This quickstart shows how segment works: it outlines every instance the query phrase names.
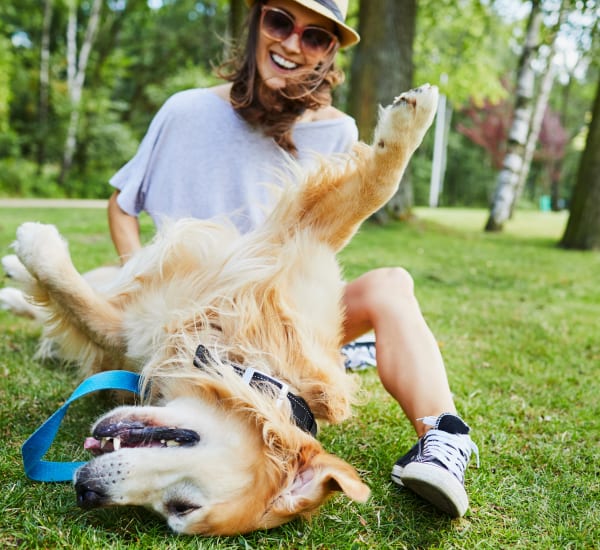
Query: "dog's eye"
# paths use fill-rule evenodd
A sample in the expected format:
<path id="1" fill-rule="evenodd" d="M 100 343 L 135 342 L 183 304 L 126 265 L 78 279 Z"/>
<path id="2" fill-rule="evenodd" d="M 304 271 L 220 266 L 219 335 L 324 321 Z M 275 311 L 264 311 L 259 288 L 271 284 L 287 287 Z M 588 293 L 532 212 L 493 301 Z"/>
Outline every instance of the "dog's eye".
<path id="1" fill-rule="evenodd" d="M 167 503 L 166 507 L 170 515 L 184 516 L 200 508 L 200 506 L 184 501 L 179 500 L 175 500 Z"/>

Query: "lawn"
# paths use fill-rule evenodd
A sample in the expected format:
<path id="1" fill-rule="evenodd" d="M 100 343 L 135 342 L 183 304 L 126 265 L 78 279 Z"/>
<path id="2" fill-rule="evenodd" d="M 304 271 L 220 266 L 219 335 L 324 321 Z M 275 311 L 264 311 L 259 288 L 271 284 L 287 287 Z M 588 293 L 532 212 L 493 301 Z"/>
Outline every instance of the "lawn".
<path id="1" fill-rule="evenodd" d="M 563 251 L 555 246 L 566 221 L 566 215 L 519 211 L 504 234 L 483 234 L 485 212 L 470 210 L 418 210 L 419 219 L 409 224 L 382 227 L 366 224 L 341 257 L 348 278 L 378 266 L 404 265 L 413 275 L 422 308 L 442 348 L 459 411 L 471 426 L 481 454 L 481 468 L 470 467 L 466 478 L 472 506 L 466 517 L 455 521 L 440 515 L 414 496 L 395 487 L 388 476 L 395 460 L 415 442 L 411 429 L 395 404 L 379 387 L 373 369 L 359 374 L 372 399 L 357 409 L 355 417 L 341 426 L 323 428 L 320 437 L 327 448 L 354 464 L 373 491 L 367 505 L 351 504 L 341 497 L 333 498 L 311 522 L 298 521 L 270 531 L 230 538 L 205 539 L 173 535 L 153 514 L 133 508 L 83 512 L 75 506 L 74 492 L 68 484 L 42 484 L 29 481 L 23 474 L 19 446 L 69 395 L 74 387 L 74 371 L 54 364 L 41 364 L 33 358 L 39 329 L 0 311 L 0 413 L 3 450 L 0 456 L 1 503 L 0 540 L 2 548 L 316 548 L 330 549 L 387 548 L 598 548 L 600 544 L 600 430 L 599 382 L 600 254 Z M 115 260 L 103 210 L 0 208 L 0 252 L 6 252 L 20 221 L 39 220 L 56 224 L 68 239 L 77 268 L 84 270 Z M 50 458 L 86 460 L 82 444 L 91 420 L 110 405 L 100 396 L 92 396 L 73 405 Z M 145 234 L 152 232 L 146 220 Z"/>

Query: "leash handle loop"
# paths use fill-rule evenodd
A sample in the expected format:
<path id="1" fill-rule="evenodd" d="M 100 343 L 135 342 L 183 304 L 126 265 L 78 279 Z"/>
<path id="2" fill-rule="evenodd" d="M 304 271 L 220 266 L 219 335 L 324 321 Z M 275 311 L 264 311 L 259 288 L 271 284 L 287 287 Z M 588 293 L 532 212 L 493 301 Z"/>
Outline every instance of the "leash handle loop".
<path id="1" fill-rule="evenodd" d="M 99 373 L 88 378 L 79 385 L 65 403 L 36 430 L 24 443 L 21 450 L 25 472 L 30 479 L 37 481 L 52 482 L 71 481 L 77 468 L 81 467 L 86 462 L 55 462 L 42 460 L 52 444 L 62 421 L 71 403 L 87 394 L 106 389 L 129 391 L 139 396 L 140 375 L 132 372 L 114 370 Z"/>

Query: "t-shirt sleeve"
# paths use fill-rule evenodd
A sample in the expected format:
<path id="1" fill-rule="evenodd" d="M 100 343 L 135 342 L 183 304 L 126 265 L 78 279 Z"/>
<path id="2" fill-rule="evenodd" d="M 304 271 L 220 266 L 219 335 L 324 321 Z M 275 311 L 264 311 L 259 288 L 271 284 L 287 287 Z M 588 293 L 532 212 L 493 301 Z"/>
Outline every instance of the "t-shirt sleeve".
<path id="1" fill-rule="evenodd" d="M 137 216 L 144 210 L 145 197 L 149 183 L 151 162 L 161 135 L 165 127 L 168 116 L 170 103 L 168 99 L 153 119 L 133 158 L 124 165 L 109 181 L 111 185 L 120 191 L 117 202 L 122 210 L 130 215 Z"/>

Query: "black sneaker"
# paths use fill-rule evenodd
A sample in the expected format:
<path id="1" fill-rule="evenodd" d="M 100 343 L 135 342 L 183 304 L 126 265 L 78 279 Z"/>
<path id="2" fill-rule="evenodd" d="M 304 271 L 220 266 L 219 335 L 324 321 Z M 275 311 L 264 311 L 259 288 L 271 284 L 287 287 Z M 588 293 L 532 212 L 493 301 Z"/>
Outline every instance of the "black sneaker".
<path id="1" fill-rule="evenodd" d="M 454 517 L 462 517 L 468 508 L 469 501 L 464 486 L 464 474 L 472 452 L 475 452 L 478 466 L 479 462 L 478 449 L 469 436 L 470 428 L 457 416 L 447 412 L 437 417 L 426 417 L 419 420 L 432 427 L 408 452 L 397 461 L 392 470 L 392 479 L 397 485 L 407 487 L 438 508 Z"/>

